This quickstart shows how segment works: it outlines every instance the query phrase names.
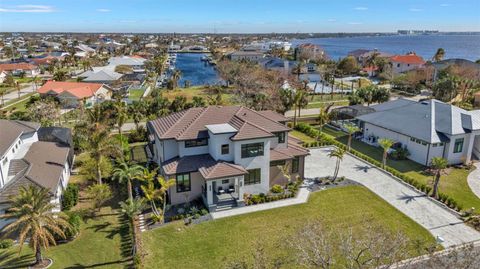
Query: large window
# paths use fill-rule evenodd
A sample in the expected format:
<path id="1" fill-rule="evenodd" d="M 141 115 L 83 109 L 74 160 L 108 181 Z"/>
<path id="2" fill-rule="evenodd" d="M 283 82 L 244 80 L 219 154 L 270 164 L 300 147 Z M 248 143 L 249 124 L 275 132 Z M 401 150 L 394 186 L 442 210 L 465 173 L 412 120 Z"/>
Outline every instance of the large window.
<path id="1" fill-rule="evenodd" d="M 292 160 L 292 173 L 298 173 L 299 171 L 299 158 L 298 156 L 296 157 Z"/>
<path id="2" fill-rule="evenodd" d="M 459 138 L 461 139 L 457 139 L 455 140 L 454 149 L 454 153 L 459 153 L 463 151 L 463 148 L 464 138 Z"/>
<path id="3" fill-rule="evenodd" d="M 229 144 L 225 144 L 221 146 L 221 154 L 224 155 L 229 154 Z"/>
<path id="4" fill-rule="evenodd" d="M 176 183 L 177 193 L 190 191 L 191 189 L 191 184 L 190 175 L 189 173 L 186 173 L 182 174 L 177 174 L 176 177 Z"/>
<path id="5" fill-rule="evenodd" d="M 248 170 L 248 174 L 247 175 L 246 174 L 244 179 L 245 185 L 260 184 L 261 180 L 261 169 L 259 168 L 257 169 Z"/>
<path id="6" fill-rule="evenodd" d="M 241 145 L 241 158 L 247 158 L 259 156 L 263 156 L 264 154 L 264 143 L 262 142 L 260 143 L 245 144 Z"/>
<path id="7" fill-rule="evenodd" d="M 280 166 L 282 166 L 286 164 L 285 160 L 280 160 L 276 161 L 271 161 L 270 164 L 271 167 Z"/>
<path id="8" fill-rule="evenodd" d="M 193 147 L 205 146 L 208 145 L 208 139 L 206 138 L 201 138 L 203 139 L 186 140 L 185 142 L 185 146 L 186 148 Z"/>
<path id="9" fill-rule="evenodd" d="M 285 143 L 285 132 L 278 132 L 280 133 L 275 133 L 275 135 L 278 139 L 278 143 Z"/>

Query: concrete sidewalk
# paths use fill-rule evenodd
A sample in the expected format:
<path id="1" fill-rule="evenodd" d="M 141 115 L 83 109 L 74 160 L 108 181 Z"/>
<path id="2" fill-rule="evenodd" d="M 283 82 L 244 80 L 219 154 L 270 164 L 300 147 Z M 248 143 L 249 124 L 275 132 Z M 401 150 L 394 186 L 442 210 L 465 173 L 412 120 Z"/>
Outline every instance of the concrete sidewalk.
<path id="1" fill-rule="evenodd" d="M 382 170 L 371 165 L 346 153 L 341 164 L 339 175 L 361 183 L 397 209 L 431 232 L 433 236 L 443 238 L 444 242 L 441 244 L 446 247 L 480 240 L 480 233 L 465 224 L 454 213 L 433 201 L 422 193 L 404 184 Z M 305 166 L 305 178 L 325 177 L 333 174 L 336 159 L 327 157 L 332 148 L 320 148 L 316 149 L 310 149 L 310 156 L 307 156 Z"/>
<path id="2" fill-rule="evenodd" d="M 298 191 L 297 197 L 277 201 L 254 205 L 240 207 L 218 212 L 214 212 L 210 214 L 213 219 L 218 219 L 228 217 L 255 212 L 277 208 L 299 204 L 307 203 L 310 192 L 304 185 Z"/>
<path id="3" fill-rule="evenodd" d="M 476 168 L 476 169 L 469 174 L 467 178 L 467 181 L 470 188 L 475 195 L 480 198 L 480 163 L 476 163 L 474 164 Z"/>

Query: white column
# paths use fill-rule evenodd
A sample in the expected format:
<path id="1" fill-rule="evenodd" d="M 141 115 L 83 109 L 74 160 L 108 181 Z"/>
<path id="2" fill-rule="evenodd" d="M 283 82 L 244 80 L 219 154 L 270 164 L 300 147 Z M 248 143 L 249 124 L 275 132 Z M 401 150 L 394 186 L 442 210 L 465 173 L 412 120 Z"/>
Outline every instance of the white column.
<path id="1" fill-rule="evenodd" d="M 472 154 L 474 141 L 476 134 L 471 132 L 468 138 L 468 144 L 467 148 L 466 157 L 465 163 L 467 164 L 471 162 L 471 158 Z"/>
<path id="2" fill-rule="evenodd" d="M 212 181 L 207 181 L 207 201 L 208 205 L 214 204 L 213 203 L 213 198 L 212 185 Z"/>
<path id="3" fill-rule="evenodd" d="M 238 193 L 238 201 L 243 201 L 244 192 L 243 187 L 244 189 L 244 177 L 242 176 L 235 178 L 235 187 Z"/>

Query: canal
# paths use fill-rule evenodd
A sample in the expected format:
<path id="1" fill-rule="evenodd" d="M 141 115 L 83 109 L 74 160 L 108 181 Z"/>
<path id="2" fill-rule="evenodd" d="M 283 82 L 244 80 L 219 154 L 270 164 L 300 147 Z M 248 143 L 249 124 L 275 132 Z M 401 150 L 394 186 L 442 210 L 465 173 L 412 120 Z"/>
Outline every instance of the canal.
<path id="1" fill-rule="evenodd" d="M 200 53 L 178 53 L 176 62 L 175 67 L 181 71 L 181 77 L 179 81 L 179 87 L 184 87 L 185 81 L 189 81 L 191 86 L 208 85 L 213 85 L 220 84 L 221 80 L 218 75 L 218 73 L 214 67 L 214 66 L 207 63 L 200 59 L 207 54 Z"/>

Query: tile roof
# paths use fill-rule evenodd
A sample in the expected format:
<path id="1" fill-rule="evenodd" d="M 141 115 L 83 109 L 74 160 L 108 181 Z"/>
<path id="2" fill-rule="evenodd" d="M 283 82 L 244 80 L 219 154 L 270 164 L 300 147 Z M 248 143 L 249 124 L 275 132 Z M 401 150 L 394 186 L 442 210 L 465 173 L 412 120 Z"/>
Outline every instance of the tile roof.
<path id="1" fill-rule="evenodd" d="M 248 174 L 248 171 L 240 165 L 236 165 L 231 163 L 219 161 L 215 164 L 211 166 L 201 167 L 199 171 L 205 179 L 209 180 L 210 179 L 214 179 L 227 177 L 243 175 Z"/>
<path id="2" fill-rule="evenodd" d="M 285 122 L 289 121 L 289 118 L 288 118 L 283 115 L 271 110 L 264 110 L 262 111 L 257 111 L 257 113 L 258 113 L 269 119 L 273 120 L 277 122 Z"/>
<path id="3" fill-rule="evenodd" d="M 8 120 L 0 120 L 0 158 L 4 156 L 6 152 L 18 137 L 24 133 L 34 132 L 40 128 L 40 124 L 31 122 L 18 121 Z"/>
<path id="4" fill-rule="evenodd" d="M 425 64 L 425 62 L 422 57 L 419 56 L 414 54 L 409 54 L 405 55 L 395 55 L 391 57 L 390 56 L 391 61 L 396 62 L 408 64 L 417 64 L 421 65 Z"/>
<path id="5" fill-rule="evenodd" d="M 463 134 L 473 130 L 480 130 L 480 113 L 473 111 L 468 111 L 437 100 L 427 100 L 429 101 L 415 102 L 399 106 L 393 106 L 393 108 L 360 116 L 357 119 L 412 137 L 417 138 L 430 143 L 435 143 L 442 142 L 446 140 L 445 134 L 450 135 Z"/>
<path id="6" fill-rule="evenodd" d="M 224 107 L 218 106 L 212 106 L 204 108 L 193 108 L 166 116 L 149 122 L 149 125 L 155 132 L 160 139 L 165 139 L 188 140 L 208 136 L 206 125 L 210 125 L 228 123 L 239 132 L 243 127 L 241 139 L 246 139 L 247 134 L 258 134 L 262 137 L 272 136 L 272 133 L 277 132 L 289 131 L 289 128 L 273 119 L 268 118 L 268 116 L 247 108 L 239 106 L 228 106 Z"/>
<path id="7" fill-rule="evenodd" d="M 231 139 L 235 141 L 240 140 L 245 140 L 250 139 L 261 138 L 274 137 L 274 134 L 254 124 L 245 121 L 238 131 Z"/>
<path id="8" fill-rule="evenodd" d="M 186 156 L 180 158 L 178 157 L 162 163 L 162 168 L 166 175 L 172 175 L 180 173 L 184 173 L 198 171 L 202 167 L 209 167 L 215 165 L 217 162 L 208 154 L 204 154 L 200 155 Z"/>
<path id="9" fill-rule="evenodd" d="M 22 186 L 34 185 L 48 189 L 51 194 L 56 193 L 64 168 L 64 166 L 67 161 L 70 148 L 58 144 L 53 142 L 48 142 L 38 141 L 31 145 L 23 160 L 26 164 L 26 166 L 0 190 L 0 203 L 5 203 L 9 201 L 10 197 L 16 195 Z"/>
<path id="10" fill-rule="evenodd" d="M 49 81 L 36 91 L 41 94 L 47 94 L 52 91 L 58 94 L 65 92 L 67 92 L 72 95 L 80 99 L 93 96 L 104 84 L 95 83 L 73 82 L 53 81 Z"/>
<path id="11" fill-rule="evenodd" d="M 34 70 L 38 68 L 37 66 L 27 63 L 9 63 L 7 64 L 0 64 L 0 71 L 6 71 L 23 70 Z"/>

